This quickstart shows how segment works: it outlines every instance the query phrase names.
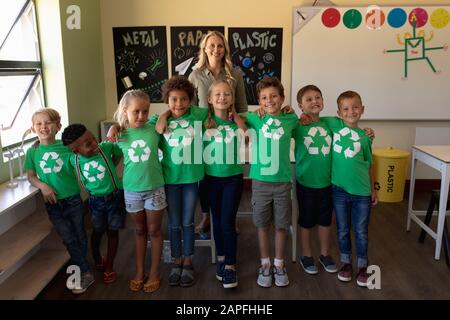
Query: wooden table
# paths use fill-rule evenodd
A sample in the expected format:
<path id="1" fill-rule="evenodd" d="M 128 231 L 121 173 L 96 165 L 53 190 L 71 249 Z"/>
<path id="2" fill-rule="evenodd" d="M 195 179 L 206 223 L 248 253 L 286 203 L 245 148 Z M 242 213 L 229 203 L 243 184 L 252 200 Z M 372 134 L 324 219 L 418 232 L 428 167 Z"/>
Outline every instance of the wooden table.
<path id="1" fill-rule="evenodd" d="M 418 225 L 428 233 L 436 241 L 435 254 L 435 259 L 439 261 L 441 251 L 442 241 L 445 219 L 447 213 L 446 208 L 449 190 L 450 176 L 450 145 L 416 145 L 412 147 L 412 157 L 411 174 L 407 224 L 407 231 L 410 231 L 411 220 L 415 221 Z M 417 161 L 421 161 L 431 167 L 437 170 L 441 173 L 441 181 L 439 205 L 438 215 L 437 232 L 435 232 L 424 223 L 418 216 L 421 215 L 425 215 L 426 211 L 413 210 L 413 202 L 415 182 L 415 174 Z"/>

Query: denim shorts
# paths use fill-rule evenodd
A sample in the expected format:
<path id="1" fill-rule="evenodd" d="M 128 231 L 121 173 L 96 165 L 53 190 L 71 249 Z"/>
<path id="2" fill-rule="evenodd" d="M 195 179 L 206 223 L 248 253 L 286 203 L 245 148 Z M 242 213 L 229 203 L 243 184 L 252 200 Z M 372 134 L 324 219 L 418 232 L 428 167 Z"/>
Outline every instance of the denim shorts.
<path id="1" fill-rule="evenodd" d="M 97 232 L 104 232 L 108 230 L 118 230 L 124 228 L 125 212 L 124 199 L 123 190 L 118 190 L 108 195 L 104 196 L 89 196 L 89 207 L 91 212 L 92 222 L 93 229 Z"/>
<path id="2" fill-rule="evenodd" d="M 125 199 L 126 211 L 130 213 L 136 213 L 144 210 L 145 209 L 153 211 L 161 210 L 167 207 L 166 197 L 165 190 L 164 186 L 152 190 L 140 192 L 124 191 Z"/>
<path id="3" fill-rule="evenodd" d="M 305 229 L 310 229 L 317 225 L 327 227 L 331 225 L 332 219 L 333 204 L 332 203 L 332 191 L 331 186 L 323 188 L 310 188 L 302 185 L 296 182 L 296 189 L 299 212 L 298 224 Z"/>

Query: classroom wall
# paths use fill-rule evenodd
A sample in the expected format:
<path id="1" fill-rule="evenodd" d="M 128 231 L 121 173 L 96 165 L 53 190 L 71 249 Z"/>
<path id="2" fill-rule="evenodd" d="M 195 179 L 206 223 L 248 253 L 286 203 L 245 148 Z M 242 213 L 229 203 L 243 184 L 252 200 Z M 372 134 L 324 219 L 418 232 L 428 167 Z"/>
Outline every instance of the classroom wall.
<path id="1" fill-rule="evenodd" d="M 117 105 L 117 100 L 112 37 L 112 27 L 125 26 L 166 25 L 169 31 L 169 26 L 210 25 L 218 25 L 248 27 L 283 27 L 282 83 L 284 84 L 287 103 L 291 103 L 290 98 L 291 76 L 291 31 L 292 7 L 300 5 L 312 5 L 314 1 L 298 0 L 282 0 L 274 2 L 273 0 L 235 0 L 221 1 L 220 5 L 209 0 L 195 0 L 187 1 L 183 0 L 159 1 L 135 0 L 101 0 L 101 9 L 103 52 L 103 57 L 105 69 L 106 115 L 111 118 Z M 390 146 L 410 150 L 414 143 L 415 127 L 450 127 L 450 121 L 362 121 L 362 126 L 372 127 L 376 133 L 374 148 Z M 340 6 L 361 6 L 370 5 L 375 2 L 379 5 L 405 5 L 424 4 L 424 1 L 414 1 L 410 0 L 398 1 L 380 0 L 376 1 L 334 0 L 334 4 Z M 421 167 L 418 173 L 418 178 L 427 179 L 434 179 L 439 176 L 431 169 Z M 440 0 L 426 1 L 426 5 L 450 5 L 450 1 Z M 158 112 L 165 110 L 166 106 L 162 104 L 152 104 L 151 111 Z M 329 104 L 334 109 L 334 101 Z M 318 4 L 326 2 L 318 0 Z M 450 68 L 446 71 L 450 72 Z"/>
<path id="2" fill-rule="evenodd" d="M 100 13 L 100 0 L 60 0 L 61 38 L 62 36 L 65 77 L 69 123 L 81 122 L 96 135 L 99 136 L 99 121 L 106 119 L 106 109 L 105 94 L 101 28 Z M 69 15 L 66 11 L 70 5 L 76 5 L 80 7 L 81 11 L 81 28 L 70 30 L 66 27 L 66 21 Z"/>

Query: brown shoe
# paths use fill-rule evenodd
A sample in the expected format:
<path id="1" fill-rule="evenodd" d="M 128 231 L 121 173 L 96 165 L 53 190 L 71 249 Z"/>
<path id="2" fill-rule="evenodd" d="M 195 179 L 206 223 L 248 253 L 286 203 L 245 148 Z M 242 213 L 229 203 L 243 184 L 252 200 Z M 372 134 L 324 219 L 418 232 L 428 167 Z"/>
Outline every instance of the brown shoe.
<path id="1" fill-rule="evenodd" d="M 338 273 L 338 278 L 340 281 L 347 282 L 351 281 L 353 272 L 352 267 L 352 265 L 348 263 L 344 263 L 341 267 Z"/>
<path id="2" fill-rule="evenodd" d="M 356 278 L 357 282 L 357 285 L 363 287 L 367 287 L 368 276 L 367 272 L 367 268 L 365 267 L 358 269 L 358 273 Z"/>

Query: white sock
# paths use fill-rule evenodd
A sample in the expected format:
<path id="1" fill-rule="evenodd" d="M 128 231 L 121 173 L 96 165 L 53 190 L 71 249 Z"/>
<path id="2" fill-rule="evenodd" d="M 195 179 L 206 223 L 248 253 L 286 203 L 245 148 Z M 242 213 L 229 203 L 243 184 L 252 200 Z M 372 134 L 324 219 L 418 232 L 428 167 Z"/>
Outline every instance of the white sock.
<path id="1" fill-rule="evenodd" d="M 261 259 L 261 264 L 262 266 L 267 265 L 270 267 L 271 263 L 270 261 L 270 257 L 265 257 L 267 258 L 261 258 L 260 261 Z"/>
<path id="2" fill-rule="evenodd" d="M 282 267 L 284 265 L 284 261 L 283 259 L 279 259 L 275 258 L 274 261 L 275 268 L 276 267 Z"/>

